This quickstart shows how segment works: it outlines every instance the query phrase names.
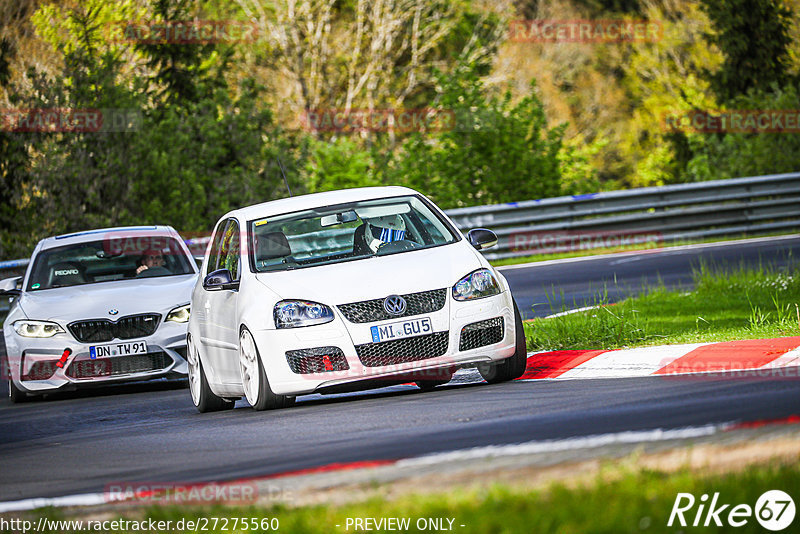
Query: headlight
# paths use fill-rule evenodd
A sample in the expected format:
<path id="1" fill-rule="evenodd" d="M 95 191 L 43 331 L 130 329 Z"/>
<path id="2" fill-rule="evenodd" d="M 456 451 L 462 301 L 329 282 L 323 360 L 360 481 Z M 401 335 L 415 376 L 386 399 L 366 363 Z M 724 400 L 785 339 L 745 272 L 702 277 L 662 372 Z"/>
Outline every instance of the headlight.
<path id="1" fill-rule="evenodd" d="M 326 323 L 334 320 L 334 316 L 331 308 L 323 304 L 312 302 L 292 300 L 286 300 L 278 302 L 275 306 L 273 314 L 275 322 L 277 328 L 288 328 L 301 327 Z"/>
<path id="2" fill-rule="evenodd" d="M 190 304 L 189 304 L 172 309 L 167 315 L 165 321 L 170 321 L 178 323 L 184 323 L 188 322 L 190 315 Z"/>
<path id="3" fill-rule="evenodd" d="M 487 269 L 480 269 L 464 277 L 455 284 L 452 290 L 453 298 L 458 301 L 478 299 L 495 295 L 500 294 L 500 288 L 498 283 L 491 271 Z"/>
<path id="4" fill-rule="evenodd" d="M 60 333 L 64 333 L 64 330 L 57 323 L 45 321 L 25 320 L 15 321 L 13 326 L 18 335 L 25 337 L 42 338 L 48 338 Z"/>

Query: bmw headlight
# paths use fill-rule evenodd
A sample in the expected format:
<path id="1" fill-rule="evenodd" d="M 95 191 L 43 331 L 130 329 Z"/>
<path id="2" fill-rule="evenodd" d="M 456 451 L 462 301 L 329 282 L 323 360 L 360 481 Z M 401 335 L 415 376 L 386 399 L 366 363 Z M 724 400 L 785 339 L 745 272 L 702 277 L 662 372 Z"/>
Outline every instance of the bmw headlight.
<path id="1" fill-rule="evenodd" d="M 455 284 L 452 290 L 453 298 L 458 301 L 473 300 L 500 294 L 500 286 L 491 271 L 487 269 L 480 269 L 464 277 Z"/>
<path id="2" fill-rule="evenodd" d="M 170 311 L 167 315 L 165 321 L 170 321 L 178 323 L 184 323 L 188 322 L 190 315 L 190 304 L 186 304 L 186 305 L 175 308 Z"/>
<path id="3" fill-rule="evenodd" d="M 275 305 L 273 314 L 275 322 L 277 328 L 291 328 L 322 324 L 333 321 L 334 317 L 332 309 L 328 306 L 319 303 L 313 302 L 294 300 L 285 300 L 279 302 Z"/>
<path id="4" fill-rule="evenodd" d="M 40 338 L 48 338 L 61 333 L 65 332 L 59 324 L 47 321 L 25 320 L 19 320 L 14 323 L 13 326 L 18 335 L 25 337 Z"/>

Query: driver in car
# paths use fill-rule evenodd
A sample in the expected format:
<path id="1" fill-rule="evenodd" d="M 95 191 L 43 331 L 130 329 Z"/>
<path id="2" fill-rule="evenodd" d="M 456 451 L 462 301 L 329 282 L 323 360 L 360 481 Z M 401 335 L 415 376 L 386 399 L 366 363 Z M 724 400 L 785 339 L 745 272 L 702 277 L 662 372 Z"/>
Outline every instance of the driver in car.
<path id="1" fill-rule="evenodd" d="M 365 239 L 369 248 L 375 253 L 379 247 L 387 243 L 405 239 L 406 235 L 406 226 L 402 217 L 398 214 L 374 218 L 366 221 Z"/>
<path id="2" fill-rule="evenodd" d="M 136 277 L 149 277 L 169 275 L 172 274 L 165 266 L 165 260 L 161 251 L 153 250 L 149 250 L 144 252 L 137 262 Z"/>

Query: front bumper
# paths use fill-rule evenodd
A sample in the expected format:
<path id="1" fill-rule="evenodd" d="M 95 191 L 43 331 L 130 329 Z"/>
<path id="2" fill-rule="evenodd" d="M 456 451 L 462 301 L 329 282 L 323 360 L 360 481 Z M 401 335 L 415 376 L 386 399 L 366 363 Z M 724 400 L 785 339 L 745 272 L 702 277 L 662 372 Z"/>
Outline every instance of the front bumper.
<path id="1" fill-rule="evenodd" d="M 323 325 L 291 329 L 269 330 L 252 330 L 273 392 L 283 395 L 303 395 L 361 381 L 434 380 L 457 368 L 502 360 L 513 355 L 515 351 L 515 332 L 513 303 L 510 292 L 506 291 L 498 295 L 470 302 L 455 302 L 448 294 L 447 303 L 443 309 L 436 312 L 401 319 L 430 318 L 434 334 L 406 338 L 408 342 L 385 341 L 381 343 L 372 343 L 370 327 L 384 325 L 398 320 L 392 320 L 355 324 L 348 321 L 336 310 L 334 321 Z M 295 355 L 299 353 L 315 357 L 329 356 L 324 368 L 319 365 L 310 365 L 316 372 L 299 374 Z M 476 329 L 485 326 L 491 335 L 486 336 Z M 287 352 L 295 358 L 293 372 Z"/>
<path id="2" fill-rule="evenodd" d="M 165 376 L 185 375 L 189 372 L 186 360 L 186 324 L 163 322 L 151 336 L 100 343 L 81 343 L 67 333 L 47 338 L 27 338 L 20 336 L 10 327 L 4 329 L 8 356 L 9 377 L 20 390 L 32 393 L 41 393 L 58 389 L 70 389 L 85 385 L 151 379 Z M 111 345 L 144 341 L 147 347 L 147 353 L 135 355 L 102 356 L 95 359 L 90 358 L 89 346 Z M 71 351 L 67 359 L 58 365 L 66 348 Z"/>

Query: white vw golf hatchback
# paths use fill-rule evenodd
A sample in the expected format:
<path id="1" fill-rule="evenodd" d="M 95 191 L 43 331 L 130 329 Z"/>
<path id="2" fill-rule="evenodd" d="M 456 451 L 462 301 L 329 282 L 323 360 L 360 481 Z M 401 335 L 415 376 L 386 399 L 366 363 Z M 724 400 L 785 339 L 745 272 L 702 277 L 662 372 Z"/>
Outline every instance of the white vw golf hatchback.
<path id="1" fill-rule="evenodd" d="M 505 279 L 484 259 L 479 250 L 496 244 L 497 236 L 485 229 L 473 229 L 466 240 L 442 211 L 418 192 L 399 186 L 335 191 L 273 201 L 232 211 L 218 221 L 204 260 L 201 275 L 193 291 L 188 337 L 189 386 L 194 403 L 201 412 L 232 408 L 235 400 L 243 396 L 257 410 L 288 406 L 298 395 L 352 390 L 415 381 L 423 390 L 447 382 L 459 367 L 477 366 L 488 383 L 515 379 L 524 373 L 527 357 L 522 321 Z"/>

